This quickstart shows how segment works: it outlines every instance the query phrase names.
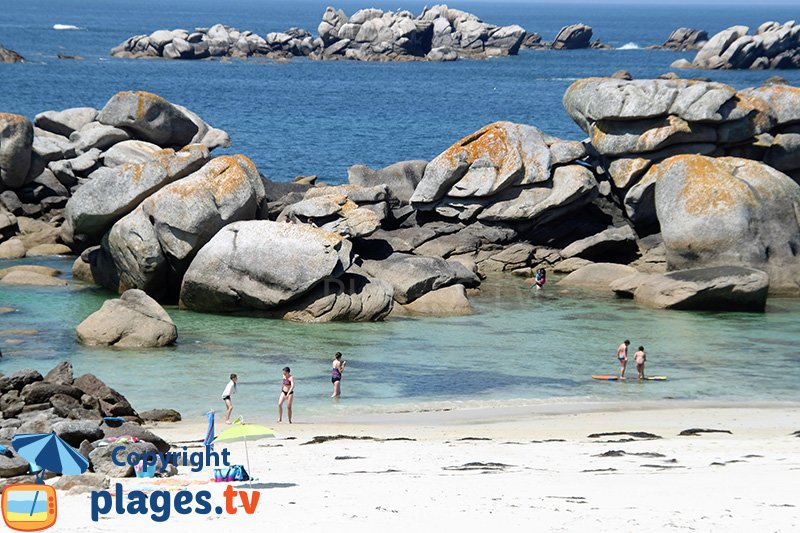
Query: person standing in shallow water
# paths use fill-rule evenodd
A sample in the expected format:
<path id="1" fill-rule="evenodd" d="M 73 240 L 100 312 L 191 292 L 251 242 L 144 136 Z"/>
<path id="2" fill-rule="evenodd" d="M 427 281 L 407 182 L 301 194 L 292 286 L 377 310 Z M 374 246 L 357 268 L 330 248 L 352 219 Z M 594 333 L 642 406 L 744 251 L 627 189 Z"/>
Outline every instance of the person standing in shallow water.
<path id="1" fill-rule="evenodd" d="M 627 364 L 627 349 L 630 344 L 630 340 L 626 339 L 618 348 L 617 353 L 617 357 L 619 361 L 620 365 L 620 370 L 619 379 L 625 379 L 625 372 Z"/>
<path id="2" fill-rule="evenodd" d="M 643 346 L 639 346 L 638 350 L 636 351 L 634 355 L 636 367 L 638 374 L 638 379 L 642 380 L 645 379 L 644 370 L 646 358 L 646 354 L 645 350 Z"/>
<path id="3" fill-rule="evenodd" d="M 536 271 L 535 276 L 534 285 L 536 289 L 542 289 L 546 282 L 546 272 L 544 268 L 540 268 Z"/>
<path id="4" fill-rule="evenodd" d="M 231 424 L 230 418 L 232 413 L 233 407 L 231 399 L 231 395 L 235 393 L 237 388 L 237 383 L 238 379 L 237 374 L 232 373 L 230 376 L 230 380 L 224 390 L 222 394 L 222 398 L 225 403 L 226 407 L 225 420 L 225 424 Z"/>
<path id="5" fill-rule="evenodd" d="M 346 361 L 343 361 L 341 352 L 336 352 L 332 365 L 332 370 L 331 379 L 333 386 L 333 391 L 332 398 L 338 398 L 341 394 L 341 383 L 342 375 L 345 369 Z"/>
<path id="6" fill-rule="evenodd" d="M 284 367 L 282 372 L 283 372 L 281 391 L 278 403 L 278 413 L 279 415 L 278 422 L 282 422 L 283 408 L 283 403 L 287 402 L 287 408 L 288 420 L 291 425 L 292 421 L 292 410 L 294 390 L 294 380 L 289 367 Z"/>

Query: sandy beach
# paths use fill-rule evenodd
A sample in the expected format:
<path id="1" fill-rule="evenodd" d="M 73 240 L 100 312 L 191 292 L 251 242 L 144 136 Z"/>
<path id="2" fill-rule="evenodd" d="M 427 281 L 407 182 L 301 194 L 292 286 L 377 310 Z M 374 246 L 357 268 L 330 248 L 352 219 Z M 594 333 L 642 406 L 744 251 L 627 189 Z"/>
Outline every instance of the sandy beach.
<path id="1" fill-rule="evenodd" d="M 290 530 L 299 531 L 401 531 L 411 527 L 424 532 L 438 529 L 536 531 L 795 531 L 800 525 L 800 503 L 793 488 L 800 473 L 800 441 L 793 433 L 800 429 L 800 405 L 772 404 L 728 407 L 710 404 L 660 404 L 634 406 L 617 404 L 570 405 L 476 409 L 382 415 L 360 415 L 356 418 L 276 424 L 269 419 L 251 421 L 275 427 L 276 437 L 249 445 L 253 488 L 262 494 L 254 515 L 194 515 L 172 515 L 168 521 L 158 524 L 146 516 L 108 514 L 95 523 L 90 521 L 90 497 L 86 494 L 60 494 L 57 531 L 163 531 L 190 528 L 196 532 L 234 528 L 238 531 Z M 210 490 L 213 504 L 223 501 L 222 492 L 226 484 L 209 482 L 210 468 L 195 474 L 182 467 L 178 476 L 164 480 L 120 480 L 125 490 Z M 195 446 L 205 428 L 199 423 L 159 424 L 156 431 L 177 446 Z M 237 442 L 228 446 L 234 463 L 245 462 L 243 445 Z M 684 436 L 678 434 L 692 428 L 727 431 Z M 319 437 L 344 436 L 318 443 Z M 247 483 L 236 483 L 236 489 L 247 489 Z"/>

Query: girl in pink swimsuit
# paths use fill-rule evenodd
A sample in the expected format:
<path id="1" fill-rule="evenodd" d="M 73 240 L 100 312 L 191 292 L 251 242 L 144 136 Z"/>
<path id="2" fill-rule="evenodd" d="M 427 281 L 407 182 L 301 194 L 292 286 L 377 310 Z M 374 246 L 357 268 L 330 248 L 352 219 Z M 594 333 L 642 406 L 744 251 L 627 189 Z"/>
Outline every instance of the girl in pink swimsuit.
<path id="1" fill-rule="evenodd" d="M 282 384 L 278 404 L 278 411 L 279 415 L 278 422 L 282 422 L 283 404 L 285 401 L 287 405 L 288 420 L 291 425 L 292 421 L 292 411 L 294 388 L 294 380 L 289 367 L 284 367 L 282 372 L 283 372 Z"/>

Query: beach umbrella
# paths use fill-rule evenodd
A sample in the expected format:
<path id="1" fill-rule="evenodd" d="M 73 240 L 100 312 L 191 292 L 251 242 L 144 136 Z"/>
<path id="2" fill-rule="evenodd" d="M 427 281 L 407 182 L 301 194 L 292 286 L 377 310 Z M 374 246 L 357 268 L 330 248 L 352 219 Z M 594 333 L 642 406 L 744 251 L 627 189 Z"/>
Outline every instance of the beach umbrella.
<path id="1" fill-rule="evenodd" d="M 212 410 L 206 413 L 208 420 L 208 425 L 203 443 L 209 450 L 213 450 L 213 443 L 215 436 L 215 411 Z"/>
<path id="2" fill-rule="evenodd" d="M 14 436 L 12 440 L 12 445 L 19 455 L 29 462 L 32 473 L 45 470 L 65 475 L 79 475 L 89 468 L 89 461 L 53 432 L 48 434 L 25 434 Z"/>
<path id="3" fill-rule="evenodd" d="M 248 474 L 250 471 L 249 455 L 247 447 L 248 441 L 261 440 L 259 439 L 274 437 L 274 433 L 272 429 L 256 424 L 248 424 L 237 421 L 232 427 L 219 434 L 213 441 L 214 444 L 221 442 L 244 442 L 245 449 Z"/>

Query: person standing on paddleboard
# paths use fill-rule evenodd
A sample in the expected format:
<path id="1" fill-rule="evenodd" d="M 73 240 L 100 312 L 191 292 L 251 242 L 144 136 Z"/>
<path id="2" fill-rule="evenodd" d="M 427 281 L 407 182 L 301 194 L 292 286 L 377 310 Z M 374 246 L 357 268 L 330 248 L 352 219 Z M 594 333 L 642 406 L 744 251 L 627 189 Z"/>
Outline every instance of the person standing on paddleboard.
<path id="1" fill-rule="evenodd" d="M 636 367 L 638 374 L 638 379 L 641 380 L 645 379 L 644 370 L 645 363 L 646 359 L 646 353 L 643 346 L 639 346 L 638 350 L 636 351 L 634 355 Z"/>
<path id="2" fill-rule="evenodd" d="M 620 363 L 620 370 L 619 379 L 621 380 L 625 379 L 625 373 L 627 362 L 627 349 L 630 344 L 630 340 L 626 339 L 618 348 L 617 353 L 617 357 Z"/>

